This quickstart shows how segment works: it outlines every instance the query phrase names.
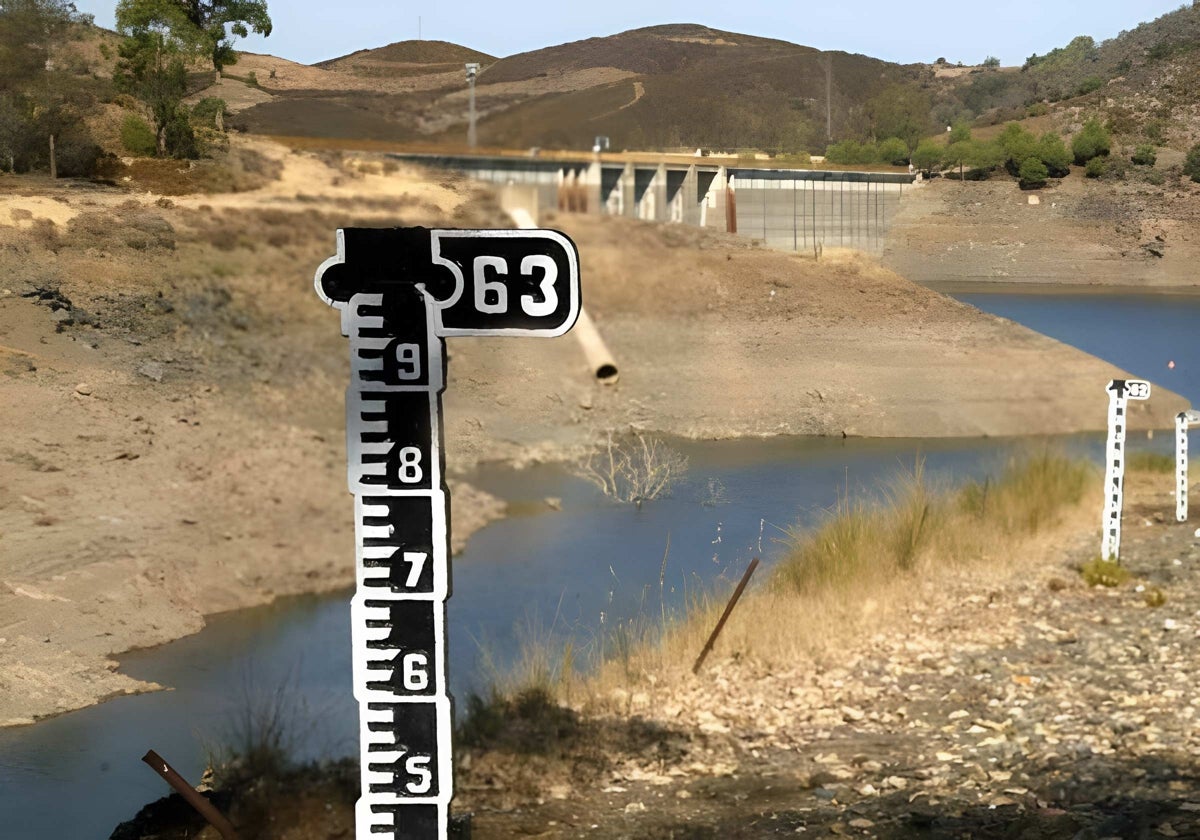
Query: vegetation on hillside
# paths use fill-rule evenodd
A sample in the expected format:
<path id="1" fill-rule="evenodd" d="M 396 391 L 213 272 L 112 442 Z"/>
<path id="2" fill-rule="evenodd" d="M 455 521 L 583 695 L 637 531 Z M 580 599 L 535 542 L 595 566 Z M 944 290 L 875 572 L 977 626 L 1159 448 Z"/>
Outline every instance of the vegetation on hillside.
<path id="1" fill-rule="evenodd" d="M 46 168 L 54 174 L 71 175 L 90 174 L 101 152 L 82 119 L 108 91 L 105 81 L 95 78 L 71 50 L 72 43 L 84 37 L 91 18 L 78 12 L 73 4 L 64 0 L 8 0 L 0 4 L 0 171 L 21 172 Z"/>

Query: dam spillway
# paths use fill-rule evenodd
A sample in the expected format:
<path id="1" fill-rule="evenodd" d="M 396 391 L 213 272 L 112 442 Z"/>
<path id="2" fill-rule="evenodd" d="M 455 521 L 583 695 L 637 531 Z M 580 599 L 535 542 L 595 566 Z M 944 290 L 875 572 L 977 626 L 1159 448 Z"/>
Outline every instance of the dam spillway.
<path id="1" fill-rule="evenodd" d="M 915 176 L 905 173 L 735 166 L 713 163 L 704 157 L 665 156 L 656 162 L 651 155 L 635 161 L 567 158 L 394 153 L 387 156 L 407 162 L 455 170 L 498 187 L 502 195 L 519 195 L 526 209 L 605 214 L 718 229 L 761 240 L 770 247 L 799 252 L 841 247 L 878 252 L 906 190 L 911 189 Z"/>

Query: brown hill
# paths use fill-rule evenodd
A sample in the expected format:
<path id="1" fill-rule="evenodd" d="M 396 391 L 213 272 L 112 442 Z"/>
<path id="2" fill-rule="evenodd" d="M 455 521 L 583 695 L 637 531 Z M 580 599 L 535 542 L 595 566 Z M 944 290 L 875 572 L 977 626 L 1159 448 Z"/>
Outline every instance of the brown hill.
<path id="1" fill-rule="evenodd" d="M 395 75 L 404 76 L 461 69 L 463 63 L 474 62 L 487 66 L 495 62 L 495 57 L 454 43 L 435 40 L 407 40 L 393 43 L 380 48 L 359 50 L 344 56 L 319 62 L 313 65 L 322 69 L 366 75 Z"/>
<path id="2" fill-rule="evenodd" d="M 590 148 L 595 135 L 609 135 L 615 148 L 710 147 L 753 147 L 786 151 L 823 150 L 827 139 L 826 89 L 830 88 L 833 135 L 847 131 L 867 100 L 893 84 L 932 85 L 933 74 L 925 65 L 903 66 L 843 52 L 823 53 L 809 47 L 689 24 L 640 29 L 519 54 L 490 63 L 478 78 L 479 143 L 494 146 Z M 344 89 L 329 97 L 310 89 L 300 102 L 274 101 L 243 114 L 247 128 L 261 133 L 370 138 L 401 141 L 461 142 L 465 134 L 467 91 L 458 60 L 470 51 L 449 44 L 422 54 L 421 42 L 403 42 L 381 50 L 358 53 L 320 65 L 328 69 L 382 80 L 408 73 L 424 73 L 412 91 L 349 97 Z M 454 64 L 440 59 L 456 55 Z"/>

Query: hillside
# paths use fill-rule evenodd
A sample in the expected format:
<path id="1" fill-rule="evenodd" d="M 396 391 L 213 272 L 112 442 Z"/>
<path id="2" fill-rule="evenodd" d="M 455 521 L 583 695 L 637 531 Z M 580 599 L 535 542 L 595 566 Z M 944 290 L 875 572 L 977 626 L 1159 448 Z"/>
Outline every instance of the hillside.
<path id="1" fill-rule="evenodd" d="M 934 74 L 923 65 L 902 66 L 843 52 L 826 53 L 787 42 L 720 31 L 698 25 L 684 24 L 645 28 L 519 54 L 490 63 L 490 57 L 451 44 L 423 48 L 423 42 L 405 42 L 319 64 L 337 75 L 395 81 L 407 73 L 424 72 L 423 83 L 407 91 L 383 87 L 370 99 L 347 96 L 343 89 L 330 96 L 310 88 L 304 95 L 260 106 L 243 115 L 248 129 L 262 133 L 460 143 L 467 115 L 467 89 L 457 59 L 469 54 L 485 66 L 476 86 L 480 144 L 523 148 L 535 145 L 588 148 L 596 135 L 610 135 L 615 148 L 660 147 L 757 147 L 790 151 L 823 149 L 826 139 L 826 60 L 830 61 L 833 134 L 849 131 L 865 103 L 892 84 L 931 85 Z M 444 67 L 446 72 L 435 77 L 432 69 Z"/>
<path id="2" fill-rule="evenodd" d="M 1084 34 L 1044 55 L 1031 55 L 1022 68 L 986 71 L 981 68 L 965 73 L 939 92 L 934 115 L 947 124 L 961 117 L 986 125 L 1022 119 L 1032 114 L 1048 115 L 1055 128 L 1073 132 L 1086 116 L 1100 115 L 1122 142 L 1171 146 L 1181 151 L 1200 139 L 1200 120 L 1195 111 L 1200 89 L 1200 7 L 1187 5 L 1099 44 Z"/>
<path id="3" fill-rule="evenodd" d="M 481 52 L 449 42 L 434 40 L 411 40 L 396 42 L 379 48 L 359 50 L 344 56 L 316 63 L 312 66 L 323 69 L 369 76 L 404 76 L 419 75 L 434 72 L 459 71 L 466 62 L 474 62 L 486 66 L 495 62 L 496 58 Z"/>

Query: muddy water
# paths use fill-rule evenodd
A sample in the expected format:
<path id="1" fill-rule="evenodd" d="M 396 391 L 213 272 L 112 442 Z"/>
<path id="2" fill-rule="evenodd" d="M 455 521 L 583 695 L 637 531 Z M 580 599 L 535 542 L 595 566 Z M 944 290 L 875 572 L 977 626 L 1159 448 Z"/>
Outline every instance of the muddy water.
<path id="1" fill-rule="evenodd" d="M 811 524 L 845 492 L 879 496 L 882 481 L 924 458 L 925 470 L 936 480 L 951 482 L 996 471 L 1012 448 L 1031 444 L 1012 441 L 782 440 L 673 444 L 690 458 L 690 470 L 669 498 L 636 507 L 613 505 L 586 481 L 551 466 L 516 473 L 499 467 L 481 469 L 471 480 L 510 503 L 514 515 L 479 532 L 454 564 L 454 594 L 449 603 L 451 690 L 460 698 L 488 681 L 490 665 L 501 671 L 519 659 L 523 637 L 546 642 L 560 650 L 569 638 L 581 657 L 618 646 L 623 630 L 654 622 L 683 605 L 688 595 L 735 579 L 755 554 L 770 562 L 784 549 L 780 541 L 789 526 Z M 350 694 L 348 594 L 288 599 L 271 606 L 215 617 L 200 635 L 121 658 L 124 672 L 172 687 L 171 691 L 118 699 L 26 728 L 0 731 L 0 838 L 102 838 L 144 804 L 166 793 L 165 786 L 138 758 L 153 747 L 195 782 L 204 766 L 204 743 L 226 741 L 245 710 L 277 708 L 295 734 L 300 758 L 348 755 L 355 751 L 357 711 Z M 960 294 L 961 298 L 983 309 L 1021 321 L 1200 402 L 1200 357 L 1194 336 L 1200 299 Z M 1098 456 L 1102 441 L 1091 435 L 1059 441 L 1060 446 Z M 1160 435 L 1152 446 L 1170 447 L 1169 435 Z"/>

